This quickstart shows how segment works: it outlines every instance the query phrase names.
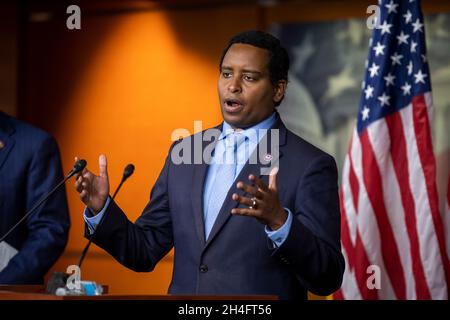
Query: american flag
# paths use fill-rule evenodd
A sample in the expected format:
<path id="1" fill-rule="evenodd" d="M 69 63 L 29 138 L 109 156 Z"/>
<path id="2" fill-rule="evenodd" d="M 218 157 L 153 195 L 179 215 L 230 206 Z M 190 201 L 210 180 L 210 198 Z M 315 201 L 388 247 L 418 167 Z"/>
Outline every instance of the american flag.
<path id="1" fill-rule="evenodd" d="M 371 38 L 356 127 L 352 136 L 343 170 L 342 185 L 340 189 L 342 245 L 346 263 L 343 285 L 334 297 L 338 299 L 448 299 L 449 263 L 446 245 L 443 220 L 439 213 L 436 183 L 436 168 L 431 139 L 430 126 L 432 103 L 430 76 L 426 54 L 424 22 L 419 0 L 379 1 L 379 24 L 374 30 Z"/>

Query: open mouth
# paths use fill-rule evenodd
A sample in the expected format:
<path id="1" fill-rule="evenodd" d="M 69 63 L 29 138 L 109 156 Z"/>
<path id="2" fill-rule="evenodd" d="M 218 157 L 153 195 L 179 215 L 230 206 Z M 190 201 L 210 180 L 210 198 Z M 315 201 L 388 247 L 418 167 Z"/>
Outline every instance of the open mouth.
<path id="1" fill-rule="evenodd" d="M 224 104 L 225 110 L 230 113 L 234 113 L 238 112 L 243 109 L 244 106 L 241 101 L 240 101 L 236 99 L 225 99 Z"/>

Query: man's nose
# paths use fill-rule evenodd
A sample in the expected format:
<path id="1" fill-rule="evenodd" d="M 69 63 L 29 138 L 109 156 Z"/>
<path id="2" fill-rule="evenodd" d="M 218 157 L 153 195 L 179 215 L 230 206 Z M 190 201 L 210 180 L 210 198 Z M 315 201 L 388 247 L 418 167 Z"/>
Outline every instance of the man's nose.
<path id="1" fill-rule="evenodd" d="M 234 78 L 230 79 L 230 84 L 229 82 L 228 90 L 233 93 L 237 93 L 241 92 L 241 84 L 238 78 Z"/>

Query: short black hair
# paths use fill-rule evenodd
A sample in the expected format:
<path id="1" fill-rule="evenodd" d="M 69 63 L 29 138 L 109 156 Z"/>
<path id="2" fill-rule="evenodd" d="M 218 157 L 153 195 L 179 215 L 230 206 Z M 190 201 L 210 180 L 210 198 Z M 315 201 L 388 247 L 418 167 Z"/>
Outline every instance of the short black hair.
<path id="1" fill-rule="evenodd" d="M 271 82 L 275 85 L 280 80 L 284 80 L 288 81 L 288 73 L 290 61 L 289 60 L 289 56 L 285 48 L 281 44 L 279 39 L 268 33 L 257 30 L 251 30 L 242 32 L 232 37 L 223 51 L 220 60 L 219 69 L 221 69 L 224 58 L 230 47 L 234 44 L 246 44 L 268 50 L 269 54 L 269 61 L 268 66 Z"/>

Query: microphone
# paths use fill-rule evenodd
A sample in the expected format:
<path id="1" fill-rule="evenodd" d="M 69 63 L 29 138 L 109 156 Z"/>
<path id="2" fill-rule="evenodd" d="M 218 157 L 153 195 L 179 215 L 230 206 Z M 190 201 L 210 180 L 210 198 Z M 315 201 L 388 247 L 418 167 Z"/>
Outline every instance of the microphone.
<path id="1" fill-rule="evenodd" d="M 124 169 L 122 178 L 120 183 L 116 189 L 112 197 L 113 201 L 114 200 L 118 192 L 122 186 L 125 181 L 134 173 L 135 167 L 133 164 L 128 164 Z M 91 236 L 87 244 L 83 250 L 78 263 L 78 268 L 81 269 L 81 265 L 93 240 L 95 236 L 95 230 L 94 232 Z M 106 215 L 104 214 L 100 220 L 98 226 L 101 224 L 104 219 Z"/>
<path id="2" fill-rule="evenodd" d="M 80 172 L 85 168 L 87 164 L 86 160 L 82 159 L 81 159 L 77 161 L 69 173 L 68 172 L 67 179 Z"/>
<path id="3" fill-rule="evenodd" d="M 10 228 L 8 232 L 0 238 L 0 243 L 13 231 L 26 219 L 40 206 L 52 195 L 70 178 L 77 173 L 81 172 L 86 166 L 87 164 L 86 160 L 82 159 L 79 159 L 75 164 L 71 170 L 60 183 L 59 183 L 39 201 L 15 224 L 12 228 Z"/>
<path id="4" fill-rule="evenodd" d="M 128 164 L 124 169 L 122 179 L 115 192 L 113 195 L 112 199 L 114 199 L 121 187 L 124 182 L 134 173 L 135 167 L 133 164 Z"/>

